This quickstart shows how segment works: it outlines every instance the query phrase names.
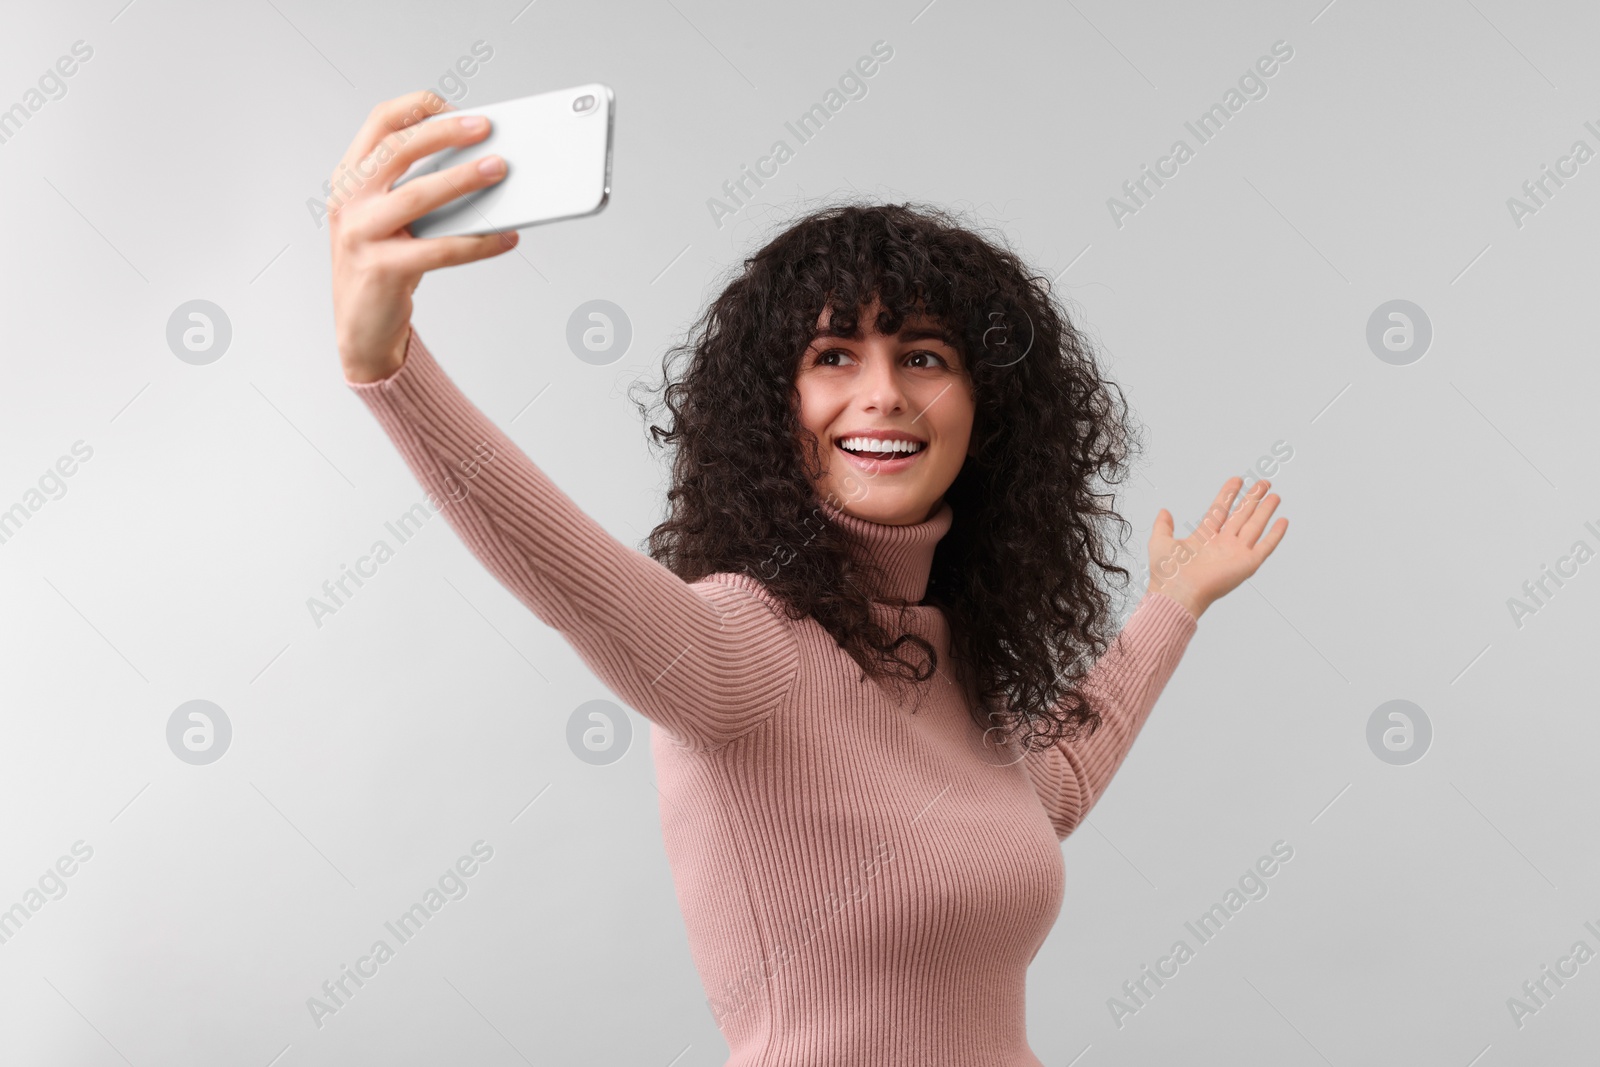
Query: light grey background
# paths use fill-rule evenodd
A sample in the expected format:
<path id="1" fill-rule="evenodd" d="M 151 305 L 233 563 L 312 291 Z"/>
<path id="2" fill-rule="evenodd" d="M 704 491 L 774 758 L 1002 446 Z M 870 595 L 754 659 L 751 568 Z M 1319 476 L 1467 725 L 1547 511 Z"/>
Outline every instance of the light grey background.
<path id="1" fill-rule="evenodd" d="M 597 217 L 527 230 L 513 254 L 425 277 L 414 322 L 459 385 L 600 522 L 635 546 L 659 518 L 665 476 L 623 391 L 658 363 L 724 275 L 804 199 L 851 192 L 949 205 L 1003 232 L 1069 299 L 1149 430 L 1149 459 L 1124 500 L 1137 559 L 1160 506 L 1188 528 L 1221 484 L 1286 441 L 1294 455 L 1273 477 L 1291 531 L 1260 574 L 1208 613 L 1145 731 L 1095 815 L 1067 843 L 1063 914 L 1029 974 L 1029 1040 L 1046 1064 L 1542 1064 L 1591 1062 L 1600 1050 L 1600 961 L 1591 961 L 1519 1028 L 1506 1002 L 1600 923 L 1594 682 L 1600 562 L 1589 562 L 1519 628 L 1507 604 L 1579 540 L 1600 548 L 1594 323 L 1600 161 L 1591 161 L 1519 228 L 1506 202 L 1600 121 L 1592 5 L 1475 0 L 1416 3 L 832 3 L 760 7 L 717 0 L 424 4 L 106 2 L 12 10 L 0 43 L 0 107 L 10 107 L 78 39 L 94 54 L 0 149 L 5 202 L 5 386 L 0 391 L 0 508 L 11 508 L 79 438 L 94 454 L 0 549 L 3 739 L 0 743 L 0 908 L 12 906 L 79 839 L 94 853 L 0 950 L 0 1061 L 24 1065 L 721 1064 L 726 1054 L 691 963 L 661 843 L 645 721 L 622 760 L 595 767 L 568 749 L 567 716 L 607 690 L 434 519 L 320 628 L 306 604 L 424 494 L 337 369 L 326 236 L 306 209 L 375 102 L 433 84 L 480 39 L 494 54 L 452 99 L 466 107 L 599 79 L 618 99 L 612 204 Z M 480 838 L 495 852 L 439 914 L 320 1028 L 305 1005 Z M 880 39 L 895 55 L 747 206 L 718 228 L 705 203 L 758 156 Z M 1108 203 L 1279 40 L 1294 58 L 1135 215 L 1115 226 Z M 1120 1029 L 1107 1005 L 1280 839 L 1295 857 Z M 567 316 L 594 298 L 616 302 L 635 330 L 625 357 L 597 368 L 565 348 Z M 1368 315 L 1392 298 L 1422 306 L 1435 335 L 1421 361 L 1393 367 L 1366 345 Z M 1423 707 L 1435 734 L 1423 760 L 1394 767 L 1367 747 L 1368 717 L 1392 698 Z M 195 367 L 167 348 L 167 318 L 195 298 L 223 307 L 234 335 L 222 359 Z M 194 698 L 223 707 L 234 733 L 222 759 L 196 767 L 167 748 L 168 717 Z"/>

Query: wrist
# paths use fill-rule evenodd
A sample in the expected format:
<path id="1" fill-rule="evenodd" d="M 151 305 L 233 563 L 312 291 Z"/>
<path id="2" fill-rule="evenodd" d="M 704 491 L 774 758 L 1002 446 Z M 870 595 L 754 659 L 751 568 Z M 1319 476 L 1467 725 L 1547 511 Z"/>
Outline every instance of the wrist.
<path id="1" fill-rule="evenodd" d="M 1159 593 L 1177 602 L 1198 620 L 1210 603 L 1191 592 L 1168 583 L 1160 583 L 1152 582 L 1148 588 L 1148 592 Z"/>
<path id="2" fill-rule="evenodd" d="M 408 323 L 397 348 L 379 358 L 354 359 L 342 358 L 341 362 L 346 380 L 356 384 L 366 384 L 382 380 L 391 376 L 403 366 L 409 346 L 412 326 Z"/>

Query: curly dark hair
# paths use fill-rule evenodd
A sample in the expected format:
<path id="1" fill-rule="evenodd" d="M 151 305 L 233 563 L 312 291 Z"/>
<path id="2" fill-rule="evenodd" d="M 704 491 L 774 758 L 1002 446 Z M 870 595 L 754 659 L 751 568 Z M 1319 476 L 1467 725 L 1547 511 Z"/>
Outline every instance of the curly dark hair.
<path id="1" fill-rule="evenodd" d="M 935 550 L 924 603 L 938 606 L 948 618 L 953 658 L 975 722 L 1033 750 L 1098 729 L 1101 717 L 1082 692 L 1083 677 L 1110 643 L 1111 597 L 1097 580 L 1102 573 L 1128 579 L 1105 528 L 1112 522 L 1129 531 L 1106 487 L 1120 484 L 1140 443 L 1119 389 L 1101 375 L 1087 340 L 1052 300 L 1049 279 L 1033 273 L 999 236 L 988 240 L 937 207 L 845 201 L 806 213 L 745 261 L 691 329 L 688 340 L 667 350 L 658 387 L 671 418 L 648 429 L 654 447 L 674 446 L 668 516 L 648 537 L 648 553 L 687 582 L 721 571 L 754 575 L 795 619 L 810 615 L 874 680 L 932 678 L 938 654 L 926 639 L 875 620 L 868 589 L 857 577 L 848 539 L 817 507 L 818 441 L 799 421 L 795 378 L 824 306 L 848 331 L 858 311 L 881 301 L 878 329 L 892 335 L 909 314 L 928 314 L 955 333 L 975 399 L 974 449 L 946 494 L 954 522 Z M 921 662 L 900 654 L 907 643 L 921 649 Z M 647 420 L 661 407 L 634 401 Z"/>

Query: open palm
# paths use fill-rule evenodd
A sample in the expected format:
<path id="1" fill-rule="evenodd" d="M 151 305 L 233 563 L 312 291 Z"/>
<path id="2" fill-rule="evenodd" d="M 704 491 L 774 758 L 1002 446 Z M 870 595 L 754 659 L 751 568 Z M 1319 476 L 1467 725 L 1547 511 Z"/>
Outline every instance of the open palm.
<path id="1" fill-rule="evenodd" d="M 1280 517 L 1263 539 L 1262 532 L 1281 498 L 1266 495 L 1270 482 L 1258 480 L 1230 514 L 1233 502 L 1243 485 L 1241 477 L 1229 478 L 1194 532 L 1184 539 L 1174 538 L 1174 517 L 1164 508 L 1158 513 L 1149 543 L 1150 589 L 1179 600 L 1197 619 L 1210 604 L 1228 593 L 1252 575 L 1274 550 L 1288 529 L 1288 520 Z"/>

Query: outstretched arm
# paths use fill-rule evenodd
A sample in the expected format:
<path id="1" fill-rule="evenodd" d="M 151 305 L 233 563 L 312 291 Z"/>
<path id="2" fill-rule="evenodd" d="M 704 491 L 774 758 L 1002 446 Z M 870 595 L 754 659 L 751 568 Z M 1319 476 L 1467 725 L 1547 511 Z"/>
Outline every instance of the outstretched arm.
<path id="1" fill-rule="evenodd" d="M 1197 621 L 1190 611 L 1169 595 L 1148 591 L 1111 645 L 1090 670 L 1080 689 L 1103 719 L 1098 730 L 1076 742 L 1060 741 L 1051 747 L 1028 755 L 1028 770 L 1058 838 L 1064 840 L 1079 825 L 1105 791 L 1134 742 L 1197 628 Z"/>
<path id="2" fill-rule="evenodd" d="M 1198 618 L 1209 605 L 1238 586 L 1259 568 L 1287 532 L 1287 520 L 1280 518 L 1263 539 L 1262 533 L 1280 498 L 1266 495 L 1271 483 L 1259 480 L 1234 510 L 1233 501 L 1244 483 L 1236 477 L 1226 482 L 1195 532 L 1183 539 L 1173 537 L 1173 518 L 1165 508 L 1159 511 L 1149 545 L 1151 572 L 1150 588 L 1110 648 L 1091 669 L 1083 684 L 1083 694 L 1102 715 L 1102 725 L 1093 735 L 1076 743 L 1060 742 L 1040 753 L 1030 753 L 1028 767 L 1040 798 L 1060 839 L 1069 836 L 1098 801 L 1129 751 L 1195 631 Z"/>
<path id="3" fill-rule="evenodd" d="M 799 668 L 795 637 L 763 586 L 747 576 L 724 575 L 690 585 L 647 556 L 618 542 L 556 486 L 454 386 L 411 327 L 413 294 L 425 272 L 499 255 L 517 245 L 516 232 L 416 239 L 408 224 L 430 211 L 502 179 L 507 171 L 499 156 L 464 162 L 394 185 L 416 160 L 443 149 L 481 142 L 491 127 L 482 116 L 445 116 L 454 107 L 427 89 L 382 102 L 373 108 L 329 180 L 328 214 L 335 327 L 344 379 L 368 405 L 424 486 L 442 500 L 447 520 L 498 579 L 548 624 L 561 632 L 607 686 L 686 745 L 713 746 L 753 728 L 778 705 Z"/>
<path id="4" fill-rule="evenodd" d="M 544 622 L 562 633 L 599 678 L 624 701 L 692 747 L 713 747 L 750 730 L 775 709 L 798 672 L 799 655 L 796 635 L 758 582 L 738 576 L 687 584 L 654 559 L 618 541 L 585 512 L 467 398 L 441 368 L 413 328 L 402 365 L 383 379 L 346 383 L 366 403 L 424 487 L 441 500 L 448 521 L 487 568 Z"/>

